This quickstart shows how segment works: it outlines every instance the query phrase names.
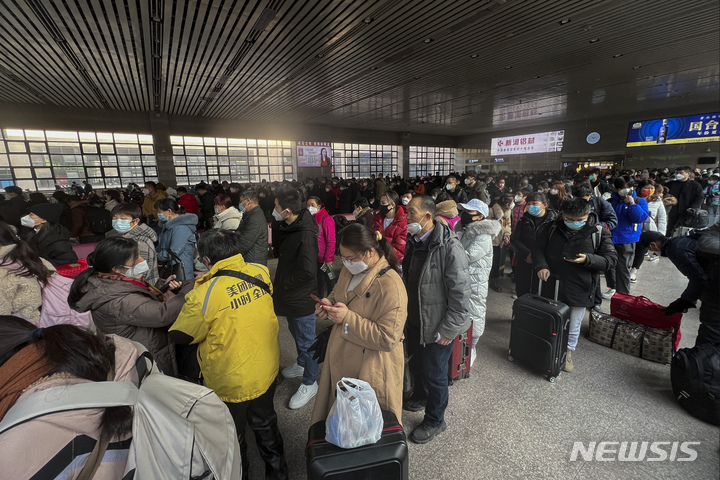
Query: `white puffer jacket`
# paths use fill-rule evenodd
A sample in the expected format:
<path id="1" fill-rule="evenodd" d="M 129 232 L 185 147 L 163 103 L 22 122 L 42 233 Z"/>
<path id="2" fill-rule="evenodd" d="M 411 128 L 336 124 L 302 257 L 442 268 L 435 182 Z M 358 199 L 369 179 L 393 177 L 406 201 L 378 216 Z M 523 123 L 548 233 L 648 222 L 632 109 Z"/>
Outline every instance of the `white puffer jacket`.
<path id="1" fill-rule="evenodd" d="M 667 223 L 667 215 L 662 200 L 648 201 L 649 216 L 643 224 L 642 229 L 643 232 L 656 231 L 665 236 Z"/>
<path id="2" fill-rule="evenodd" d="M 214 216 L 215 223 L 213 228 L 217 229 L 232 230 L 236 230 L 241 222 L 243 215 L 243 213 L 238 210 L 233 206 L 232 206 Z"/>
<path id="3" fill-rule="evenodd" d="M 486 302 L 489 276 L 493 260 L 493 240 L 500 232 L 503 226 L 496 220 L 485 219 L 463 226 L 459 221 L 456 225 L 456 231 L 468 257 L 469 271 L 471 278 L 471 297 L 472 308 L 470 309 L 473 322 L 473 337 L 480 337 L 485 329 Z"/>

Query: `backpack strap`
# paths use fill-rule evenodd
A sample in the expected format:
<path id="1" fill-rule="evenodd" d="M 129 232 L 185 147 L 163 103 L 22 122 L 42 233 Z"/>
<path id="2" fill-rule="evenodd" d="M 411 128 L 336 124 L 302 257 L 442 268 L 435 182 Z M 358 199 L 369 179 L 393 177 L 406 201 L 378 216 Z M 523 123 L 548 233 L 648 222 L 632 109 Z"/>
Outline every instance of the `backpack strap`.
<path id="1" fill-rule="evenodd" d="M 603 227 L 599 224 L 597 225 L 596 226 L 596 230 L 592 235 L 592 244 L 594 252 L 592 253 L 595 253 L 599 247 L 601 242 L 602 231 Z"/>
<path id="2" fill-rule="evenodd" d="M 389 266 L 385 267 L 378 272 L 377 278 L 381 277 L 387 273 L 391 268 L 392 267 Z"/>
<path id="3" fill-rule="evenodd" d="M 124 406 L 135 406 L 140 389 L 132 382 L 121 382 L 107 381 L 105 382 L 93 382 L 70 385 L 65 385 L 43 390 L 18 401 L 6 414 L 0 423 L 0 434 L 20 424 L 48 414 L 66 411 Z"/>
<path id="4" fill-rule="evenodd" d="M 212 277 L 223 276 L 228 276 L 237 278 L 245 281 L 259 287 L 272 296 L 272 293 L 268 284 L 256 278 L 242 272 L 231 270 L 218 270 Z"/>

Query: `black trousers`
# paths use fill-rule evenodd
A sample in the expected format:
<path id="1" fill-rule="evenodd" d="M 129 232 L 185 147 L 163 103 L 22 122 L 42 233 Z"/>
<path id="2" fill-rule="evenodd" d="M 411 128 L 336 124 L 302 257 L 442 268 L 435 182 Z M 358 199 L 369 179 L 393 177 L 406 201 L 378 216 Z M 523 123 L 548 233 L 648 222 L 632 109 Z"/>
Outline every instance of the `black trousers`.
<path id="1" fill-rule="evenodd" d="M 527 293 L 537 293 L 539 279 L 534 272 L 534 264 L 527 263 L 524 258 L 518 257 L 514 269 L 514 280 L 516 287 L 516 293 L 518 298 Z"/>
<path id="2" fill-rule="evenodd" d="M 332 280 L 329 278 L 328 273 L 322 270 L 323 263 L 318 263 L 317 266 L 318 297 L 322 298 L 326 298 L 331 292 L 335 285 L 336 277 Z M 334 276 L 337 273 L 333 272 Z"/>
<path id="3" fill-rule="evenodd" d="M 501 277 L 505 267 L 506 253 L 506 249 L 504 243 L 499 246 L 493 246 L 493 260 L 489 277 L 490 279 Z"/>
<path id="4" fill-rule="evenodd" d="M 644 257 L 648 249 L 638 242 L 635 245 L 635 250 L 634 259 L 631 267 L 639 270 L 644 261 Z"/>
<path id="5" fill-rule="evenodd" d="M 618 256 L 618 261 L 615 269 L 612 269 L 606 272 L 606 280 L 608 288 L 615 289 L 618 293 L 630 294 L 630 268 L 633 262 L 635 247 L 635 243 L 628 243 L 626 244 L 615 244 L 614 246 Z"/>
<path id="6" fill-rule="evenodd" d="M 246 426 L 249 425 L 255 436 L 259 452 L 266 466 L 265 479 L 288 480 L 288 468 L 284 454 L 284 445 L 278 425 L 276 413 L 273 402 L 276 385 L 274 381 L 266 392 L 253 400 L 237 403 L 226 403 L 233 418 L 238 436 L 242 460 L 243 480 L 247 480 L 249 476 L 249 464 L 247 456 Z"/>

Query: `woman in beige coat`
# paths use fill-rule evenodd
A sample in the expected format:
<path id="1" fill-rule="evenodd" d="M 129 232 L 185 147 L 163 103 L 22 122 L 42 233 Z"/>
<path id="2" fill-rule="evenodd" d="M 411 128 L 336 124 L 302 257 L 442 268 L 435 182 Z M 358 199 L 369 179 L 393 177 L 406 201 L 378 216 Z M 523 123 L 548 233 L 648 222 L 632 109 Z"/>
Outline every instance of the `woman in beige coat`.
<path id="1" fill-rule="evenodd" d="M 318 304 L 315 312 L 320 318 L 332 320 L 334 324 L 331 331 L 312 416 L 312 423 L 325 420 L 335 399 L 336 384 L 343 377 L 357 378 L 368 382 L 374 388 L 381 409 L 392 411 L 401 422 L 403 373 L 404 369 L 403 331 L 407 314 L 407 293 L 397 270 L 398 264 L 391 245 L 382 235 L 359 224 L 351 224 L 344 229 L 339 240 L 341 257 L 344 265 L 333 291 L 322 303 L 331 302 L 332 306 Z"/>

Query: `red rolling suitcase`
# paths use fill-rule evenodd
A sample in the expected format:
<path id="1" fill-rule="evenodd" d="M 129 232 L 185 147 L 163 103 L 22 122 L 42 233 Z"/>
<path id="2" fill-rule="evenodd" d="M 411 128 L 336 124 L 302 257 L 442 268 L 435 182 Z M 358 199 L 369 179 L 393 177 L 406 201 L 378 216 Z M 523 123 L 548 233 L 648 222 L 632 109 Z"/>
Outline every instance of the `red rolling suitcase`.
<path id="1" fill-rule="evenodd" d="M 554 300 L 532 294 L 526 294 L 517 299 L 513 305 L 513 313 L 508 357 L 510 361 L 519 360 L 539 372 L 544 373 L 550 382 L 554 382 L 565 367 L 570 318 L 570 308 L 557 300 L 559 283 L 556 279 Z"/>
<path id="2" fill-rule="evenodd" d="M 449 368 L 448 373 L 450 386 L 457 380 L 468 378 L 470 374 L 470 369 L 472 345 L 472 324 L 469 329 L 455 338 L 453 342 L 453 350 L 449 362 Z"/>
<path id="3" fill-rule="evenodd" d="M 343 449 L 325 441 L 326 430 L 324 421 L 317 422 L 309 428 L 306 451 L 307 479 L 313 480 L 408 480 L 408 447 L 404 430 L 393 413 L 388 411 L 383 411 L 384 426 L 381 438 L 377 443 L 350 449 Z"/>

